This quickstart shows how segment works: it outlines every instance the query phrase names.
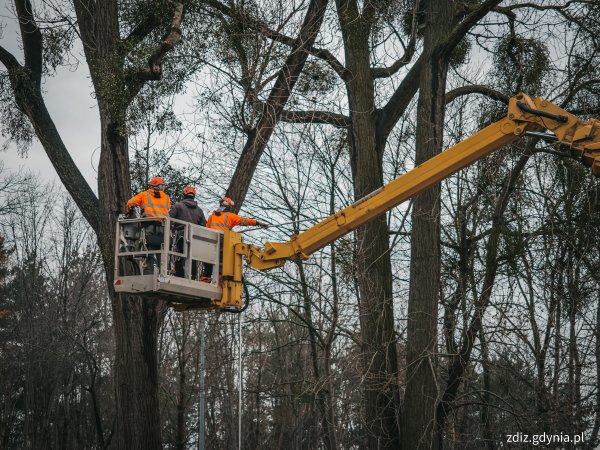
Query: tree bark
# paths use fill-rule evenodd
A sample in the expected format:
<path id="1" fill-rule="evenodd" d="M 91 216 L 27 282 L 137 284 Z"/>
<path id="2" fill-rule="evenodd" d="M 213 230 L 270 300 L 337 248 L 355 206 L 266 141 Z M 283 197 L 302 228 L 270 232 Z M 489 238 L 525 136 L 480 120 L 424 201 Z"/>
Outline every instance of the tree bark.
<path id="1" fill-rule="evenodd" d="M 438 393 L 436 374 L 436 357 L 438 300 L 440 289 L 440 185 L 436 184 L 413 199 L 410 280 L 408 306 L 406 373 L 407 381 L 404 405 L 403 449 L 437 449 L 435 435 L 435 409 Z M 452 2 L 427 1 L 424 5 L 426 17 L 423 55 L 417 112 L 417 124 L 415 164 L 420 164 L 441 152 L 443 141 L 443 132 L 446 78 L 448 67 L 448 53 L 440 51 L 438 46 L 450 33 L 453 23 L 447 18 L 456 16 L 456 5 Z"/>
<path id="2" fill-rule="evenodd" d="M 381 216 L 359 228 L 356 233 L 358 250 L 356 258 L 359 292 L 359 312 L 361 335 L 361 353 L 363 361 L 363 390 L 365 413 L 365 448 L 399 448 L 399 400 L 397 354 L 395 345 L 391 263 L 389 249 L 389 235 L 385 216 Z M 383 147 L 377 146 L 377 111 L 375 106 L 374 85 L 371 71 L 369 38 L 375 13 L 366 6 L 360 15 L 356 1 L 337 1 L 337 8 L 343 36 L 347 69 L 351 75 L 346 85 L 352 130 L 348 134 L 351 167 L 354 184 L 354 195 L 357 200 L 383 186 Z"/>
<path id="3" fill-rule="evenodd" d="M 101 149 L 98 170 L 98 190 L 100 202 L 100 211 L 98 239 L 104 264 L 107 282 L 112 291 L 114 260 L 114 225 L 127 200 L 131 197 L 128 145 L 126 130 L 127 88 L 124 71 L 124 59 L 119 50 L 118 4 L 114 0 L 103 2 L 101 7 L 87 0 L 79 0 L 74 3 L 85 52 L 98 102 L 101 126 Z M 115 339 L 115 363 L 114 367 L 116 408 L 117 415 L 115 441 L 116 447 L 122 449 L 161 449 L 161 432 L 158 395 L 157 339 L 165 306 L 165 302 L 137 296 L 119 295 L 112 292 Z"/>

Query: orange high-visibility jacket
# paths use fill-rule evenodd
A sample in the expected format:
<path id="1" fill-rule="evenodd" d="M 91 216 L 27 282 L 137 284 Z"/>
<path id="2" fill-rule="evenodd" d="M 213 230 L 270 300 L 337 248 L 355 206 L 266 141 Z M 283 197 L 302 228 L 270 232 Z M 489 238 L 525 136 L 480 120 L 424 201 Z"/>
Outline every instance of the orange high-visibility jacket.
<path id="1" fill-rule="evenodd" d="M 248 226 L 257 225 L 257 221 L 255 219 L 242 217 L 232 212 L 224 212 L 214 211 L 209 217 L 206 224 L 206 227 L 215 229 L 224 230 L 231 230 L 235 226 Z"/>
<path id="2" fill-rule="evenodd" d="M 155 191 L 149 188 L 149 190 L 141 192 L 128 201 L 128 205 L 131 207 L 139 206 L 141 209 L 141 213 L 142 217 L 168 217 L 171 204 L 169 196 L 161 191 Z M 155 192 L 160 192 L 160 197 L 155 197 Z"/>

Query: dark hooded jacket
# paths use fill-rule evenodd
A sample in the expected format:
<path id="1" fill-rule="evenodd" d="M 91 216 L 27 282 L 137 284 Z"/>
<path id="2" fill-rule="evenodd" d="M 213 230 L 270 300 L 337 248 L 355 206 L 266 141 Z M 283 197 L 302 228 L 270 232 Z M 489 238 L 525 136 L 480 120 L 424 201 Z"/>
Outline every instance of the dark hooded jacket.
<path id="1" fill-rule="evenodd" d="M 203 226 L 206 224 L 206 219 L 202 210 L 194 199 L 190 198 L 184 198 L 184 199 L 172 206 L 169 213 L 170 217 L 187 222 Z"/>

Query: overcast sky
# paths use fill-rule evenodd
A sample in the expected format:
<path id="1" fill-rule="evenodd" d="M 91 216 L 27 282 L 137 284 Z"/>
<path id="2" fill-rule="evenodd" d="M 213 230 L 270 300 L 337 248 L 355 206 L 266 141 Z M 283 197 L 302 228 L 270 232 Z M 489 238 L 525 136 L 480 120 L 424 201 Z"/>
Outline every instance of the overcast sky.
<path id="1" fill-rule="evenodd" d="M 91 83 L 81 48 L 72 49 L 73 56 L 82 62 L 76 69 L 59 68 L 54 77 L 47 78 L 43 87 L 46 105 L 65 144 L 75 162 L 94 191 L 96 191 L 96 168 L 99 155 L 100 137 L 99 118 L 96 102 L 91 95 Z M 11 146 L 6 152 L 0 153 L 0 157 L 8 169 L 16 171 L 21 167 L 34 171 L 45 181 L 58 180 L 57 175 L 39 142 L 35 140 L 26 158 L 20 157 L 15 147 Z M 3 28 L 0 37 L 0 45 L 11 52 L 22 64 L 23 56 L 17 23 L 11 6 L 0 0 L 0 22 Z M 5 69 L 0 63 L 0 71 Z M 2 143 L 6 139 L 0 136 Z"/>

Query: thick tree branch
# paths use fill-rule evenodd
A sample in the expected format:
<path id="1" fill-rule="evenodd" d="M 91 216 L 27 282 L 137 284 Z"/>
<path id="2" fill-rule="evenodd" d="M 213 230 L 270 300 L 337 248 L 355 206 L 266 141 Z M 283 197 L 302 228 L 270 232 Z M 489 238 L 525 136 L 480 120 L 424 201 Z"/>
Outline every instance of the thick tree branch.
<path id="1" fill-rule="evenodd" d="M 312 47 L 319 32 L 326 10 L 328 0 L 311 0 L 299 34 L 275 82 L 257 125 L 250 134 L 242 152 L 230 184 L 227 190 L 227 195 L 235 200 L 236 208 L 240 208 L 247 193 L 252 178 L 261 156 L 280 117 L 308 57 L 309 51 Z"/>
<path id="2" fill-rule="evenodd" d="M 96 234 L 99 233 L 98 200 L 71 157 L 50 116 L 43 99 L 41 91 L 42 55 L 42 37 L 33 17 L 30 0 L 17 0 L 15 3 L 20 24 L 25 56 L 25 67 L 21 66 L 13 55 L 5 49 L 0 46 L 0 60 L 8 70 L 9 78 L 14 95 L 15 101 L 21 112 L 28 117 L 35 131 L 37 137 L 41 143 L 58 175 L 67 190 Z"/>
<path id="3" fill-rule="evenodd" d="M 320 48 L 310 47 L 312 48 L 308 50 L 310 54 L 323 60 L 339 75 L 341 79 L 345 80 L 349 77 L 349 72 L 343 65 L 340 61 L 336 59 L 332 53 L 328 50 Z"/>
<path id="4" fill-rule="evenodd" d="M 9 71 L 9 75 L 16 102 L 19 108 L 29 119 L 35 131 L 37 137 L 41 143 L 60 179 L 95 233 L 99 234 L 99 201 L 71 157 L 44 103 L 41 93 L 36 87 L 36 83 L 29 73 L 23 71 L 20 66 L 13 66 Z"/>
<path id="5" fill-rule="evenodd" d="M 403 56 L 392 64 L 390 67 L 382 68 L 372 68 L 372 74 L 373 78 L 380 78 L 389 77 L 397 73 L 400 69 L 408 64 L 412 59 L 416 50 L 417 34 L 417 17 L 420 6 L 420 0 L 416 0 L 413 9 L 411 25 L 411 33 L 408 45 L 406 47 Z"/>
<path id="6" fill-rule="evenodd" d="M 340 114 L 333 113 L 325 111 L 292 111 L 284 110 L 282 112 L 280 120 L 284 122 L 295 123 L 310 123 L 327 124 L 339 128 L 348 128 L 351 124 L 351 119 L 347 116 Z"/>
<path id="7" fill-rule="evenodd" d="M 137 45 L 146 37 L 158 26 L 160 25 L 160 17 L 156 14 L 154 10 L 151 10 L 136 27 L 132 29 L 130 33 L 122 42 L 122 47 L 125 54 Z"/>
<path id="8" fill-rule="evenodd" d="M 183 3 L 178 2 L 174 4 L 175 8 L 168 32 L 161 43 L 159 45 L 152 53 L 148 61 L 148 65 L 149 67 L 138 72 L 138 78 L 142 80 L 159 80 L 162 75 L 162 61 L 167 52 L 171 51 L 181 39 L 181 31 L 180 27 L 183 13 Z"/>
<path id="9" fill-rule="evenodd" d="M 162 63 L 164 56 L 176 46 L 181 41 L 181 23 L 183 16 L 183 2 L 173 3 L 175 8 L 168 31 L 162 41 L 154 50 L 148 60 L 148 67 L 143 69 L 129 71 L 126 75 L 126 93 L 125 103 L 130 104 L 143 86 L 147 80 L 160 80 L 162 76 Z M 128 52 L 162 22 L 156 14 L 149 14 L 129 35 L 123 42 L 122 47 L 123 56 Z"/>
<path id="10" fill-rule="evenodd" d="M 279 121 L 291 123 L 314 123 L 330 125 L 339 128 L 346 128 L 351 126 L 351 118 L 342 114 L 327 111 L 313 110 L 302 111 L 292 110 L 283 110 Z M 260 113 L 267 107 L 265 103 L 259 100 L 256 96 L 253 90 L 247 92 L 248 94 L 249 100 L 254 110 Z"/>
<path id="11" fill-rule="evenodd" d="M 518 3 L 511 5 L 500 7 L 493 8 L 497 11 L 503 13 L 513 13 L 514 10 L 527 8 L 534 9 L 540 11 L 545 11 L 550 10 L 561 11 L 569 7 L 574 4 L 579 4 L 593 6 L 597 6 L 596 0 L 571 0 L 559 5 L 547 5 L 539 4 L 528 2 L 522 3 Z"/>
<path id="12" fill-rule="evenodd" d="M 322 60 L 328 64 L 341 78 L 345 80 L 349 74 L 348 70 L 343 65 L 329 50 L 312 46 L 308 50 L 309 54 Z M 266 25 L 257 21 L 255 29 L 264 36 L 276 41 L 284 44 L 290 47 L 293 47 L 294 39 L 290 37 L 271 29 Z"/>
<path id="13" fill-rule="evenodd" d="M 484 85 L 469 85 L 456 88 L 446 93 L 445 97 L 446 105 L 448 105 L 459 97 L 467 95 L 475 94 L 479 94 L 484 95 L 492 99 L 508 104 L 509 96 L 503 93 Z"/>
<path id="14" fill-rule="evenodd" d="M 401 68 L 406 66 L 411 61 L 415 51 L 415 45 L 409 43 L 409 46 L 403 56 L 388 67 L 377 68 L 372 68 L 371 71 L 373 78 L 384 78 L 389 77 L 393 75 L 398 72 Z"/>
<path id="15" fill-rule="evenodd" d="M 449 35 L 448 38 L 437 47 L 434 53 L 448 55 L 460 42 L 469 31 L 474 26 L 495 7 L 503 1 L 501 0 L 486 0 L 478 7 L 463 18 Z"/>
<path id="16" fill-rule="evenodd" d="M 446 93 L 446 105 L 450 104 L 459 97 L 466 95 L 478 94 L 486 96 L 493 100 L 499 101 L 503 103 L 508 104 L 510 97 L 506 94 L 484 85 L 469 85 L 456 88 Z M 586 87 L 598 84 L 600 80 L 593 79 L 581 84 L 575 89 L 568 94 L 561 104 L 563 107 L 570 102 L 579 91 L 585 89 Z M 574 114 L 589 114 L 593 112 L 570 108 L 570 111 Z"/>
<path id="17" fill-rule="evenodd" d="M 430 63 L 423 61 L 422 55 L 415 63 L 388 102 L 380 111 L 378 122 L 378 140 L 386 140 L 389 134 L 408 106 L 418 89 L 422 64 Z M 487 0 L 474 11 L 466 15 L 450 34 L 448 38 L 435 49 L 434 54 L 442 55 L 451 52 L 471 28 L 489 12 L 493 7 L 498 5 L 502 0 Z"/>
<path id="18" fill-rule="evenodd" d="M 38 89 L 41 85 L 41 80 L 43 60 L 42 53 L 42 34 L 34 20 L 32 6 L 30 0 L 16 0 L 15 5 L 18 18 L 23 46 L 25 61 L 25 67 L 31 71 L 34 80 Z"/>
<path id="19" fill-rule="evenodd" d="M 21 66 L 16 58 L 7 50 L 4 47 L 0 46 L 0 61 L 8 70 L 20 68 Z"/>
<path id="20" fill-rule="evenodd" d="M 385 141 L 393 128 L 403 114 L 418 90 L 422 65 L 425 64 L 421 55 L 404 78 L 387 103 L 380 111 L 378 119 L 378 139 Z"/>

